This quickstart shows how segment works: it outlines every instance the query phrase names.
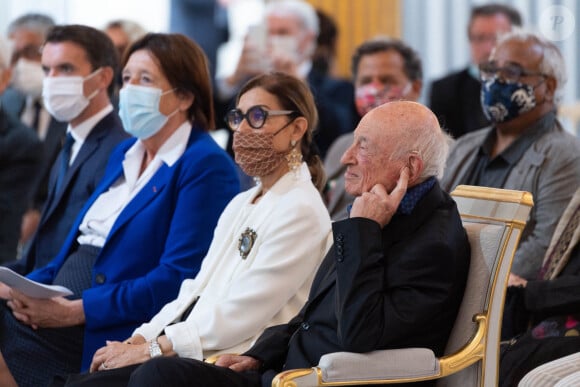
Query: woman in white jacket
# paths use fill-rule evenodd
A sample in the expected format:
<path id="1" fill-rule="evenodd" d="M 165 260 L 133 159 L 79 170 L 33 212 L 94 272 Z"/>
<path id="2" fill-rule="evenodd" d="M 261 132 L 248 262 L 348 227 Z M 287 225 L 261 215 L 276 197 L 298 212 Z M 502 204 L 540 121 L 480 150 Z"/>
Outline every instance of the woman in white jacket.
<path id="1" fill-rule="evenodd" d="M 91 367 L 92 374 L 71 376 L 69 385 L 126 385 L 132 372 L 142 363 L 155 356 L 178 356 L 200 360 L 221 352 L 242 352 L 269 326 L 287 322 L 304 305 L 315 272 L 331 243 L 330 220 L 320 195 L 325 179 L 320 158 L 311 152 L 312 132 L 317 122 L 316 106 L 309 90 L 299 79 L 280 73 L 259 76 L 249 81 L 238 94 L 237 108 L 227 114 L 227 121 L 234 133 L 234 149 L 236 161 L 247 175 L 258 177 L 258 186 L 236 196 L 225 209 L 218 222 L 210 248 L 197 277 L 183 282 L 177 299 L 167 305 L 148 323 L 141 325 L 126 342 L 109 342 L 95 353 Z"/>

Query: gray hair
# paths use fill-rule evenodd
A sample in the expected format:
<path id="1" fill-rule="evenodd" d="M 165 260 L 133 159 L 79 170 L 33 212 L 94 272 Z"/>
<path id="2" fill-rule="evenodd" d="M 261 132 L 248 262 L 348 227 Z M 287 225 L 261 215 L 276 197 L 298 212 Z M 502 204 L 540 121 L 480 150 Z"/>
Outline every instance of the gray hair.
<path id="1" fill-rule="evenodd" d="M 419 183 L 432 176 L 442 179 L 450 147 L 454 139 L 437 124 L 437 128 L 428 128 L 423 126 L 414 127 L 410 127 L 405 130 L 406 135 L 400 140 L 398 149 L 391 157 L 391 159 L 398 159 L 406 156 L 409 152 L 417 154 L 423 160 L 423 170 L 419 178 Z M 426 121 L 424 125 L 429 125 Z"/>
<path id="2" fill-rule="evenodd" d="M 8 27 L 8 34 L 9 36 L 16 31 L 21 29 L 25 29 L 36 33 L 44 39 L 48 34 L 50 30 L 55 24 L 54 20 L 49 16 L 44 14 L 34 13 L 29 13 L 21 16 L 17 18 L 10 23 Z"/>
<path id="3" fill-rule="evenodd" d="M 112 28 L 118 28 L 127 34 L 128 39 L 130 44 L 134 42 L 144 36 L 147 32 L 141 25 L 133 21 L 125 19 L 120 19 L 111 21 L 105 26 L 105 30 Z"/>
<path id="4" fill-rule="evenodd" d="M 313 33 L 315 38 L 312 40 L 312 44 L 306 50 L 306 54 L 309 58 L 314 54 L 316 47 L 316 37 L 318 37 L 320 28 L 317 14 L 313 6 L 303 0 L 279 0 L 275 1 L 271 1 L 266 5 L 265 12 L 266 17 L 272 15 L 284 17 L 287 16 L 292 16 L 297 18 L 307 32 Z"/>
<path id="5" fill-rule="evenodd" d="M 557 46 L 540 35 L 535 33 L 523 30 L 518 28 L 500 36 L 496 45 L 491 54 L 494 57 L 496 48 L 501 44 L 509 40 L 514 40 L 524 42 L 530 40 L 542 47 L 543 51 L 543 55 L 539 70 L 544 74 L 555 78 L 556 82 L 556 89 L 554 97 L 554 102 L 557 106 L 561 102 L 564 92 L 564 87 L 567 81 L 566 67 L 564 59 L 560 51 Z"/>

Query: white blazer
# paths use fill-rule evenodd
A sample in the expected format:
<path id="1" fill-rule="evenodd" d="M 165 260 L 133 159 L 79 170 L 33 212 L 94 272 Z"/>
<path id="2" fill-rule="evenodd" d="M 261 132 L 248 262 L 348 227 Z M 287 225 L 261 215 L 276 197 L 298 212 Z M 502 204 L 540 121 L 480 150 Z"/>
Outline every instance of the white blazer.
<path id="1" fill-rule="evenodd" d="M 319 193 L 312 183 L 307 165 L 303 163 L 297 175 L 291 172 L 282 177 L 255 205 L 251 203 L 261 189 L 260 185 L 237 195 L 228 205 L 219 219 L 209 251 L 196 278 L 183 281 L 177 299 L 165 305 L 149 323 L 145 323 L 133 332 L 151 340 L 164 332 L 172 343 L 174 351 L 181 357 L 203 359 L 218 353 L 245 351 L 267 327 L 288 322 L 298 312 L 305 302 L 315 273 L 332 242 L 330 218 Z M 242 259 L 238 246 L 241 235 L 248 227 L 256 233 L 255 243 L 246 258 Z M 198 297 L 198 301 L 185 321 L 179 321 L 185 310 Z"/>

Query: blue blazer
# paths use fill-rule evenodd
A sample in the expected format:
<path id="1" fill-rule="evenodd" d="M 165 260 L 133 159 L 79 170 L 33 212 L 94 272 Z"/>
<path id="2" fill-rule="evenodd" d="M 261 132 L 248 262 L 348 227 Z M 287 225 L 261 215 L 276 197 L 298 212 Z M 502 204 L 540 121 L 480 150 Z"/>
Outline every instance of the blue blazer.
<path id="1" fill-rule="evenodd" d="M 167 303 L 176 298 L 181 282 L 186 278 L 194 278 L 211 242 L 214 228 L 222 211 L 230 200 L 239 190 L 237 175 L 230 157 L 218 146 L 208 134 L 193 127 L 185 152 L 173 166 L 163 165 L 150 180 L 123 210 L 115 222 L 93 267 L 91 287 L 85 290 L 82 295 L 84 311 L 86 318 L 83 348 L 82 370 L 88 369 L 94 352 L 105 344 L 105 340 L 121 340 L 126 338 L 142 323 L 148 321 Z M 80 224 L 87 211 L 98 197 L 110 187 L 123 173 L 122 166 L 126 151 L 135 143 L 136 139 L 129 139 L 121 144 L 113 151 L 103 179 L 76 219 L 59 254 L 45 267 L 30 273 L 28 277 L 39 282 L 50 284 L 76 244 Z"/>

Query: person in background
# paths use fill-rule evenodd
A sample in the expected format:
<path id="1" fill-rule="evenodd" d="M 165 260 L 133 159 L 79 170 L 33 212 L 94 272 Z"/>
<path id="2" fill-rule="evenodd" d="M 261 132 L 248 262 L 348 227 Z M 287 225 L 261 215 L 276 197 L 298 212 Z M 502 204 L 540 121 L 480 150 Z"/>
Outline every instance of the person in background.
<path id="1" fill-rule="evenodd" d="M 520 331 L 511 332 L 507 344 L 502 344 L 502 353 L 500 365 L 500 387 L 516 386 L 525 374 L 534 368 L 558 358 L 580 351 L 580 211 L 580 188 L 578 188 L 559 221 L 542 264 L 542 269 L 538 278 L 527 280 L 512 274 L 510 280 L 513 285 L 507 288 L 512 298 L 512 307 L 517 307 L 524 316 L 520 317 L 524 323 Z M 571 373 L 580 369 L 577 364 L 569 364 L 566 373 Z M 546 386 L 549 384 L 532 384 L 532 375 L 525 386 Z M 504 327 L 502 327 L 502 337 L 504 332 L 506 314 L 504 312 Z"/>
<path id="2" fill-rule="evenodd" d="M 442 127 L 446 130 L 455 138 L 489 125 L 489 121 L 482 110 L 480 97 L 481 85 L 478 66 L 488 60 L 490 54 L 497 41 L 498 36 L 522 25 L 522 18 L 517 10 L 507 5 L 492 3 L 477 6 L 472 9 L 467 30 L 470 48 L 471 62 L 468 67 L 460 71 L 452 73 L 432 83 L 429 98 L 429 105 L 438 118 Z"/>
<path id="3" fill-rule="evenodd" d="M 104 31 L 112 41 L 118 55 L 118 60 L 121 61 L 124 53 L 129 46 L 131 44 L 145 35 L 147 32 L 143 27 L 134 21 L 123 19 L 119 19 L 117 20 L 113 20 L 107 23 L 104 29 Z M 123 84 L 120 72 L 118 72 L 115 81 L 115 90 L 113 96 L 115 101 L 114 105 L 118 106 L 118 93 Z"/>
<path id="4" fill-rule="evenodd" d="M 222 355 L 214 366 L 197 360 L 174 357 L 159 357 L 144 363 L 135 370 L 128 385 L 141 387 L 165 385 L 194 387 L 255 386 L 270 385 L 274 374 L 282 370 L 316 366 L 323 354 L 341 351 L 364 352 L 387 348 L 424 347 L 431 348 L 437 356 L 443 352 L 463 296 L 470 259 L 469 243 L 454 201 L 439 186 L 436 176 L 442 173 L 449 142 L 432 112 L 416 102 L 397 101 L 376 108 L 363 117 L 355 132 L 355 140 L 343 157 L 343 162 L 348 165 L 346 188 L 356 197 L 350 218 L 332 224 L 334 243 L 317 271 L 307 302 L 298 315 L 287 323 L 268 328 L 251 348 L 240 356 Z"/>
<path id="5" fill-rule="evenodd" d="M 211 75 L 213 80 L 215 76 L 217 50 L 220 44 L 227 41 L 229 36 L 228 25 L 228 12 L 227 8 L 229 4 L 237 0 L 170 0 L 170 15 L 169 26 L 170 32 L 184 34 L 201 46 L 207 57 Z"/>
<path id="6" fill-rule="evenodd" d="M 336 23 L 332 17 L 325 12 L 319 9 L 316 9 L 316 13 L 319 21 L 319 32 L 316 43 L 316 48 L 312 58 L 312 66 L 314 71 L 326 76 L 333 76 L 336 72 L 336 65 L 337 43 L 339 32 Z"/>
<path id="7" fill-rule="evenodd" d="M 167 305 L 148 323 L 141 326 L 124 343 L 114 342 L 96 351 L 91 368 L 93 374 L 69 377 L 68 386 L 126 386 L 133 372 L 138 366 L 154 357 L 163 356 L 202 360 L 218 353 L 239 353 L 247 350 L 266 327 L 287 322 L 304 304 L 316 270 L 329 247 L 331 224 L 319 192 L 324 185 L 324 173 L 320 159 L 311 152 L 312 132 L 317 116 L 313 98 L 306 85 L 294 77 L 281 73 L 272 73 L 252 79 L 241 89 L 236 108 L 228 113 L 229 126 L 234 132 L 234 149 L 237 161 L 245 172 L 260 179 L 260 185 L 239 195 L 227 206 L 218 223 L 210 249 L 195 280 L 184 280 L 177 299 Z"/>
<path id="8" fill-rule="evenodd" d="M 78 214 L 94 191 L 104 174 L 109 157 L 115 146 L 128 137 L 110 101 L 113 79 L 118 67 L 114 47 L 106 35 L 100 31 L 86 26 L 55 26 L 48 34 L 42 52 L 41 63 L 46 73 L 43 88 L 43 104 L 55 120 L 66 127 L 66 139 L 63 147 L 53 163 L 48 184 L 48 195 L 35 231 L 20 259 L 5 265 L 23 275 L 45 266 L 58 254 Z"/>
<path id="9" fill-rule="evenodd" d="M 0 102 L 0 187 L 3 187 L 0 191 L 0 264 L 12 260 L 16 256 L 18 243 L 20 235 L 22 217 L 28 207 L 32 194 L 34 177 L 40 168 L 42 161 L 42 144 L 32 129 L 26 126 L 14 117 L 7 114 Z M 10 81 L 11 75 L 8 53 L 4 41 L 0 39 L 0 96 L 5 91 Z"/>
<path id="10" fill-rule="evenodd" d="M 314 95 L 319 115 L 319 124 L 314 136 L 320 154 L 323 158 L 329 146 L 340 134 L 352 132 L 356 122 L 353 112 L 353 88 L 350 82 L 331 77 L 314 70 L 312 61 L 316 46 L 316 40 L 319 33 L 319 22 L 314 8 L 304 0 L 282 0 L 268 3 L 265 8 L 264 26 L 255 26 L 248 35 L 236 67 L 233 73 L 216 80 L 217 93 L 223 103 L 228 105 L 231 98 L 250 77 L 270 71 L 278 71 L 290 74 L 306 82 Z"/>
<path id="11" fill-rule="evenodd" d="M 492 122 L 492 126 L 467 134 L 456 141 L 450 153 L 442 182 L 443 188 L 449 192 L 460 184 L 464 184 L 527 191 L 533 193 L 534 205 L 515 254 L 511 270 L 512 274 L 528 280 L 537 278 L 544 257 L 558 220 L 580 183 L 580 141 L 563 129 L 556 116 L 556 110 L 564 89 L 566 78 L 565 64 L 559 50 L 554 44 L 535 34 L 522 31 L 514 31 L 501 37 L 488 62 L 479 65 L 483 84 L 481 98 L 484 111 Z"/>
<path id="12" fill-rule="evenodd" d="M 119 61 L 123 58 L 123 54 L 130 45 L 145 35 L 147 32 L 143 27 L 134 21 L 123 19 L 119 19 L 108 22 L 103 30 L 112 41 L 118 54 Z"/>
<path id="13" fill-rule="evenodd" d="M 354 52 L 351 65 L 355 90 L 355 99 L 357 111 L 360 118 L 372 109 L 384 103 L 399 100 L 406 100 L 417 101 L 421 93 L 422 83 L 422 70 L 421 61 L 416 52 L 402 41 L 384 37 L 364 41 Z M 348 133 L 339 137 L 330 147 L 325 159 L 325 169 L 329 180 L 325 195 L 326 205 L 333 221 L 340 220 L 348 217 L 347 208 L 356 198 L 345 191 L 345 179 L 346 165 L 341 163 L 342 156 L 352 143 L 354 138 L 354 133 Z"/>
<path id="14" fill-rule="evenodd" d="M 68 298 L 35 299 L 5 286 L 0 289 L 0 297 L 8 301 L 0 304 L 0 386 L 39 386 L 48 384 L 53 377 L 88 369 L 93 353 L 107 341 L 123 339 L 142 323 L 149 320 L 168 302 L 177 296 L 180 283 L 186 278 L 194 278 L 207 252 L 218 217 L 240 187 L 230 157 L 206 133 L 213 125 L 212 93 L 206 58 L 199 46 L 182 35 L 148 34 L 128 49 L 123 71 L 124 86 L 120 93 L 120 114 L 124 129 L 135 137 L 121 143 L 112 153 L 104 177 L 77 217 L 59 253 L 48 265 L 29 274 L 27 278 L 41 283 L 65 286 L 74 293 Z M 88 84 L 104 88 L 112 81 L 113 72 L 104 66 L 92 71 L 88 62 L 78 70 L 90 72 Z M 70 42 L 46 43 L 42 62 L 52 71 L 70 68 L 48 60 Z M 63 26 L 63 31 L 90 28 L 81 26 Z"/>
<path id="15" fill-rule="evenodd" d="M 49 182 L 51 169 L 59 153 L 66 135 L 67 122 L 60 122 L 50 115 L 44 104 L 42 93 L 44 74 L 41 62 L 41 47 L 44 42 L 49 31 L 55 24 L 51 16 L 35 13 L 29 13 L 21 16 L 12 21 L 8 28 L 8 36 L 12 45 L 12 55 L 11 59 L 12 77 L 11 85 L 0 97 L 0 103 L 4 106 L 5 112 L 12 115 L 34 130 L 37 134 L 43 145 L 42 153 L 43 161 L 38 170 L 34 184 L 33 195 L 22 221 L 22 229 L 20 237 L 20 244 L 22 249 L 26 249 L 31 238 L 38 226 L 42 209 L 49 195 Z"/>

